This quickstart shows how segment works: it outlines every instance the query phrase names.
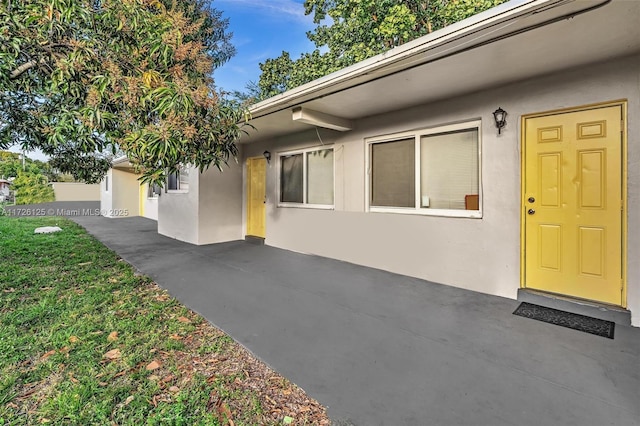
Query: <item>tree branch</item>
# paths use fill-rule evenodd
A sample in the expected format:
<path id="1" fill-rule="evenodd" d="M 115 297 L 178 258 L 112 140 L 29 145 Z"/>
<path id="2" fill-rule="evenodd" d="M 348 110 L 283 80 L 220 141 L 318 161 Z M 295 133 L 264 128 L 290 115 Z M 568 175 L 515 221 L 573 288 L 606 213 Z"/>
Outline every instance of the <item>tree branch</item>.
<path id="1" fill-rule="evenodd" d="M 14 79 L 18 77 L 30 69 L 38 65 L 38 61 L 34 60 L 25 63 L 21 65 L 11 72 L 10 77 L 10 79 Z"/>
<path id="2" fill-rule="evenodd" d="M 27 62 L 21 65 L 11 72 L 10 79 L 14 79 L 18 77 L 30 69 L 40 64 L 44 64 L 47 62 L 43 59 L 39 60 L 40 61 L 32 60 Z M 41 47 L 45 50 L 50 54 L 53 54 L 52 50 L 58 48 L 72 48 L 71 44 L 65 43 L 56 43 L 54 44 L 46 45 Z"/>

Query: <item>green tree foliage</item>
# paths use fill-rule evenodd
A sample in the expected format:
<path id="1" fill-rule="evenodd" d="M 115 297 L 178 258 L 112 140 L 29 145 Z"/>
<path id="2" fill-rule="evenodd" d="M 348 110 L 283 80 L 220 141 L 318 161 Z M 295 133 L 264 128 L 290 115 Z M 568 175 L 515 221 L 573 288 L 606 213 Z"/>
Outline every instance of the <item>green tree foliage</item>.
<path id="1" fill-rule="evenodd" d="M 121 149 L 139 167 L 146 180 L 163 181 L 167 173 L 177 169 L 180 163 L 190 163 L 203 170 L 212 165 L 219 167 L 238 154 L 235 142 L 242 132 L 243 110 L 221 100 L 216 91 L 212 77 L 213 70 L 235 54 L 227 31 L 228 23 L 206 0 L 0 0 L 0 149 L 18 144 L 28 151 L 38 147 L 52 158 L 52 164 L 62 172 L 72 172 L 77 179 L 93 182 L 100 180 L 109 166 L 110 155 Z"/>
<path id="2" fill-rule="evenodd" d="M 19 171 L 18 175 L 13 182 L 12 189 L 14 193 L 16 204 L 34 204 L 46 202 L 55 201 L 54 189 L 49 185 L 46 177 L 42 174 L 29 171 Z"/>
<path id="3" fill-rule="evenodd" d="M 6 151 L 0 151 L 0 179 L 7 179 L 12 177 L 16 177 L 18 173 L 22 167 L 19 154 Z"/>
<path id="4" fill-rule="evenodd" d="M 20 154 L 7 151 L 0 151 L 0 178 L 5 179 L 17 177 L 20 172 L 25 171 L 31 173 L 44 175 L 49 182 L 59 181 L 60 175 L 48 162 L 43 162 L 39 160 L 33 160 L 27 157 L 24 161 L 21 158 Z"/>
<path id="5" fill-rule="evenodd" d="M 262 73 L 259 80 L 260 98 L 266 98 L 293 88 L 341 69 L 483 11 L 502 3 L 507 0 L 305 0 L 304 6 L 306 15 L 312 15 L 317 27 L 306 35 L 317 46 L 312 52 L 303 54 L 297 60 L 292 60 L 288 52 L 283 51 L 281 56 L 266 61 L 260 65 Z"/>
<path id="6" fill-rule="evenodd" d="M 229 93 L 229 99 L 231 100 L 241 107 L 247 108 L 254 103 L 261 100 L 261 93 L 260 88 L 257 82 L 253 81 L 249 81 L 245 86 L 245 90 L 243 91 L 235 90 Z"/>

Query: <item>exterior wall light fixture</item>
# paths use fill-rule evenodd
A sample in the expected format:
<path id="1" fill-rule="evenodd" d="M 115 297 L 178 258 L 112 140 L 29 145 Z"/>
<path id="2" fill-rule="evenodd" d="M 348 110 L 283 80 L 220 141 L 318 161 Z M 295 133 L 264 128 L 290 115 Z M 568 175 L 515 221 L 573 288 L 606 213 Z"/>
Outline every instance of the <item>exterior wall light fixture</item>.
<path id="1" fill-rule="evenodd" d="M 498 129 L 498 133 L 500 134 L 501 133 L 501 129 L 506 126 L 506 120 L 507 112 L 501 108 L 499 108 L 493 112 L 493 114 L 496 126 Z"/>
<path id="2" fill-rule="evenodd" d="M 266 160 L 269 165 L 270 163 L 271 157 L 271 153 L 267 150 L 266 149 L 263 153 L 263 155 Z"/>

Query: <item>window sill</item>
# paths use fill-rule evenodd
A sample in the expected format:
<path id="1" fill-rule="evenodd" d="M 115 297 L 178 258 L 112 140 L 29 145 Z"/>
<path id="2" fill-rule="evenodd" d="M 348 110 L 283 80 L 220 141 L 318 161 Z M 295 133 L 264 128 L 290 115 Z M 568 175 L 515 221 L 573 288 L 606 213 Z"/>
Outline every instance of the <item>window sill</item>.
<path id="1" fill-rule="evenodd" d="M 297 208 L 304 209 L 327 210 L 334 210 L 336 206 L 332 205 L 320 205 L 308 204 L 286 203 L 278 203 L 277 207 L 280 208 Z"/>
<path id="2" fill-rule="evenodd" d="M 483 216 L 482 211 L 476 210 L 430 209 L 420 208 L 422 209 L 408 208 L 376 207 L 370 207 L 368 212 L 375 213 L 388 213 L 401 214 L 416 215 L 429 216 L 442 217 L 461 218 L 482 219 Z"/>
<path id="3" fill-rule="evenodd" d="M 189 193 L 189 190 L 167 190 L 167 194 L 184 194 Z"/>

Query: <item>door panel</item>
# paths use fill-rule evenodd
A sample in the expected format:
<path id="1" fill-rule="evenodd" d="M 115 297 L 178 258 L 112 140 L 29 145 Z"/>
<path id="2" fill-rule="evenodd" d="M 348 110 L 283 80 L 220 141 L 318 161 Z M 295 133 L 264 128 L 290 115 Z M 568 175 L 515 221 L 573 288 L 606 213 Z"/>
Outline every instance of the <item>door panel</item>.
<path id="1" fill-rule="evenodd" d="M 139 216 L 144 217 L 145 215 L 145 202 L 147 195 L 147 184 L 143 184 L 139 185 Z"/>
<path id="2" fill-rule="evenodd" d="M 610 106 L 524 119 L 525 150 L 524 167 L 524 251 L 524 287 L 618 305 L 622 305 L 622 204 L 622 106 Z"/>
<path id="3" fill-rule="evenodd" d="M 251 158 L 247 160 L 247 211 L 247 235 L 265 238 L 266 224 L 266 207 L 265 203 L 266 191 L 266 160 L 263 158 Z"/>

